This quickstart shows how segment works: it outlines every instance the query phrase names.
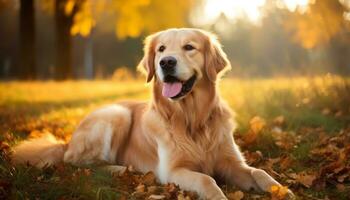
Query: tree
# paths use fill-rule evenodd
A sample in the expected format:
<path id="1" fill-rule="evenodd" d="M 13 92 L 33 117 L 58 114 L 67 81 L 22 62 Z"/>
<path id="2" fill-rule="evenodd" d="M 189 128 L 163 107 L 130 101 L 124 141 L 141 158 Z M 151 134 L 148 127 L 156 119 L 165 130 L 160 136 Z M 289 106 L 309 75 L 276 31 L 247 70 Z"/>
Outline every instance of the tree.
<path id="1" fill-rule="evenodd" d="M 174 27 L 180 27 L 189 24 L 187 20 L 194 1 L 192 0 L 186 0 L 170 1 L 165 4 L 163 0 L 135 0 L 131 1 L 127 0 L 111 0 L 113 1 L 105 0 L 98 1 L 84 0 L 69 0 L 67 6 L 67 10 L 71 10 L 69 3 L 74 4 L 80 4 L 78 11 L 74 15 L 74 23 L 71 29 L 72 35 L 81 35 L 85 37 L 89 35 L 97 20 L 96 20 L 101 14 L 112 13 L 115 17 L 115 31 L 117 38 L 122 39 L 129 37 L 139 37 L 141 34 L 154 32 L 165 28 Z"/>
<path id="2" fill-rule="evenodd" d="M 345 7 L 338 1 L 332 0 L 316 0 L 314 3 L 310 4 L 308 10 L 304 13 L 295 13 L 286 24 L 286 28 L 291 31 L 294 35 L 294 40 L 299 43 L 305 48 L 310 49 L 327 43 L 336 35 L 341 32 L 344 26 L 344 19 L 343 15 L 345 11 Z"/>
<path id="3" fill-rule="evenodd" d="M 74 12 L 76 12 L 76 8 L 73 7 L 71 13 L 66 13 L 66 4 L 70 2 L 69 0 L 56 0 L 55 5 L 55 17 L 56 39 L 56 72 L 55 70 L 56 79 L 64 79 L 73 78 L 72 61 L 72 44 L 70 31 L 73 24 L 73 20 Z"/>
<path id="4" fill-rule="evenodd" d="M 32 79 L 36 78 L 36 56 L 35 33 L 35 17 L 34 0 L 21 0 L 20 3 L 20 41 L 20 59 L 19 74 L 19 78 L 24 79 Z"/>

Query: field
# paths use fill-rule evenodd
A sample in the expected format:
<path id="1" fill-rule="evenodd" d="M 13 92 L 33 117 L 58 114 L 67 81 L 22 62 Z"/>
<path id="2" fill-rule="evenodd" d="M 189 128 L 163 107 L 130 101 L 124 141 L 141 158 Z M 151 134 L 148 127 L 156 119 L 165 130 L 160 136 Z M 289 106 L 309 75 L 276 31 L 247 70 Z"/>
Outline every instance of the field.
<path id="1" fill-rule="evenodd" d="M 350 195 L 350 79 L 327 75 L 329 76 L 289 78 L 259 79 L 224 79 L 220 84 L 221 94 L 236 113 L 236 117 L 239 127 L 234 134 L 237 142 L 251 165 L 264 169 L 295 193 L 298 199 L 348 199 Z M 78 122 L 88 113 L 99 106 L 115 102 L 122 99 L 148 99 L 150 86 L 146 85 L 143 80 L 115 81 L 102 81 L 29 82 L 0 82 L 0 147 L 1 151 L 0 170 L 0 199 L 145 199 L 149 198 L 188 199 L 196 199 L 196 194 L 182 191 L 173 184 L 163 185 L 158 184 L 152 173 L 144 175 L 132 170 L 131 165 L 124 174 L 111 175 L 95 166 L 82 166 L 78 167 L 62 164 L 39 170 L 27 165 L 19 166 L 11 166 L 9 158 L 11 147 L 27 137 L 36 137 L 49 132 L 64 140 L 68 140 Z M 280 187 L 269 194 L 259 194 L 241 191 L 222 182 L 221 187 L 230 199 L 283 199 L 285 189 Z"/>

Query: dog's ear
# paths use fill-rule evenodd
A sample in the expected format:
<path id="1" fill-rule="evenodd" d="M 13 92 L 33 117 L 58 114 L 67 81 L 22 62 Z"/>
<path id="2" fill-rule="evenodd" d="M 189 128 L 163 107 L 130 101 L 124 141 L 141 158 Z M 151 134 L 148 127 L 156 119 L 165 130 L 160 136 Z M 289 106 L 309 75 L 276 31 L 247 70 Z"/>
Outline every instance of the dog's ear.
<path id="1" fill-rule="evenodd" d="M 151 81 L 155 73 L 154 58 L 155 60 L 155 44 L 156 34 L 155 34 L 148 36 L 144 41 L 144 55 L 142 59 L 138 65 L 137 68 L 141 73 L 146 74 L 147 78 L 147 83 Z"/>
<path id="2" fill-rule="evenodd" d="M 226 54 L 224 52 L 221 47 L 221 45 L 214 34 L 209 33 L 205 33 L 207 42 L 206 40 L 205 44 L 206 48 L 205 49 L 205 66 L 206 73 L 210 81 L 214 82 L 216 81 L 218 77 L 222 76 L 225 72 L 231 69 L 231 66 Z"/>

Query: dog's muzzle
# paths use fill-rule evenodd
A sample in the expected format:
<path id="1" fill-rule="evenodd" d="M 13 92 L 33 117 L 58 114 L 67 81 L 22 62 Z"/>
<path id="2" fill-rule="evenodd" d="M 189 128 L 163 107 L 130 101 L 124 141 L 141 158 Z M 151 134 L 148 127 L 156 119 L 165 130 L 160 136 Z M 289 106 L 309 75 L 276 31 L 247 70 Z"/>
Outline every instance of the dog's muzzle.
<path id="1" fill-rule="evenodd" d="M 170 75 L 166 76 L 165 75 L 164 79 L 162 91 L 162 95 L 165 97 L 167 97 L 175 100 L 186 95 L 191 91 L 196 79 L 196 75 L 194 75 L 189 79 L 186 81 L 181 81 L 175 77 Z"/>

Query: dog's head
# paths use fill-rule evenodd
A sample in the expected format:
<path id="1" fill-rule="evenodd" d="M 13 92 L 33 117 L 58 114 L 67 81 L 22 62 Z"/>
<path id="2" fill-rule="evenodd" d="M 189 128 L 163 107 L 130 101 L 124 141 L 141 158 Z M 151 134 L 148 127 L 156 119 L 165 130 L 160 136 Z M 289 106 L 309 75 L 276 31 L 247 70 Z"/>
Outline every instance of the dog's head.
<path id="1" fill-rule="evenodd" d="M 225 53 L 223 51 L 220 44 L 214 35 L 208 32 L 197 29 L 184 28 L 180 29 L 170 29 L 148 36 L 145 41 L 144 56 L 138 67 L 147 74 L 147 82 L 151 81 L 153 77 L 162 84 L 162 96 L 175 100 L 181 99 L 192 91 L 196 89 L 196 83 L 202 81 L 214 83 L 223 72 L 230 68 L 230 64 Z"/>

